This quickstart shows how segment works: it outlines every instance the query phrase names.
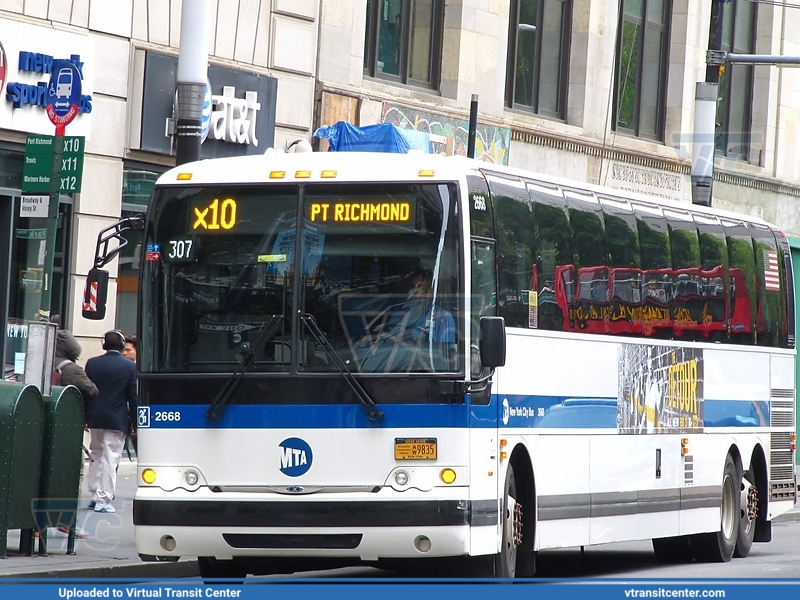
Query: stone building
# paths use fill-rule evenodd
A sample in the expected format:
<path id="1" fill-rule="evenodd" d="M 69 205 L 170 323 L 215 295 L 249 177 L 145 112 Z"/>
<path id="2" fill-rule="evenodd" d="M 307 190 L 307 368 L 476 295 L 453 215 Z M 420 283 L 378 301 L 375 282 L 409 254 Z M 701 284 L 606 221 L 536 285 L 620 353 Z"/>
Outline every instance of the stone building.
<path id="1" fill-rule="evenodd" d="M 310 140 L 317 127 L 345 120 L 358 125 L 388 122 L 430 133 L 435 152 L 449 154 L 466 152 L 470 108 L 477 95 L 477 153 L 482 159 L 691 203 L 690 177 L 696 82 L 707 80 L 706 51 L 713 44 L 735 53 L 800 55 L 800 9 L 786 3 L 746 0 L 718 2 L 722 26 L 711 36 L 713 0 L 625 0 L 618 2 L 575 0 L 210 0 L 208 129 L 202 157 L 262 153 L 269 145 L 282 150 L 298 139 Z M 134 331 L 137 265 L 142 251 L 135 237 L 112 265 L 109 313 L 104 321 L 90 322 L 80 318 L 84 277 L 91 266 L 97 234 L 120 218 L 142 211 L 157 176 L 174 164 L 174 141 L 168 134 L 173 108 L 182 0 L 4 0 L 0 16 L 0 231 L 8 232 L 10 260 L 0 266 L 0 281 L 9 292 L 0 305 L 8 325 L 4 348 L 5 363 L 13 365 L 23 343 L 24 323 L 40 306 L 43 219 L 21 213 L 26 142 L 29 135 L 52 135 L 55 129 L 35 91 L 50 82 L 53 60 L 76 60 L 82 64 L 82 110 L 65 133 L 86 138 L 81 192 L 61 195 L 51 310 L 84 341 L 86 357 L 99 351 L 98 336 L 111 327 Z M 789 67 L 734 65 L 719 76 L 713 205 L 758 216 L 779 225 L 789 236 L 800 235 L 800 164 L 796 156 L 797 116 L 800 105 L 800 72 Z"/>

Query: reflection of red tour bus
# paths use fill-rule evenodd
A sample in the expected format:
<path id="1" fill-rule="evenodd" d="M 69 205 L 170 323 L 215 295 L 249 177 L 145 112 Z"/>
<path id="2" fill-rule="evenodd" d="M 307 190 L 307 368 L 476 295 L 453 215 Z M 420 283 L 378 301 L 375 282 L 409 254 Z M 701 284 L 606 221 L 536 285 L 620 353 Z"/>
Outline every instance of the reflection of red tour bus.
<path id="1" fill-rule="evenodd" d="M 689 332 L 695 332 L 706 338 L 727 331 L 730 318 L 731 332 L 746 333 L 752 331 L 750 320 L 750 306 L 741 269 L 731 269 L 730 290 L 725 283 L 725 268 L 721 265 L 709 270 L 695 269 L 656 269 L 644 270 L 633 268 L 584 267 L 576 270 L 573 265 L 556 266 L 555 300 L 565 317 L 563 331 L 654 336 L 660 331 L 668 330 L 677 337 L 685 336 Z"/>
<path id="2" fill-rule="evenodd" d="M 753 330 L 752 325 L 751 305 L 747 289 L 743 270 L 739 268 L 730 268 L 729 273 L 730 277 L 729 286 L 730 311 L 731 315 L 730 324 L 730 333 L 739 335 L 744 334 L 751 335 Z"/>

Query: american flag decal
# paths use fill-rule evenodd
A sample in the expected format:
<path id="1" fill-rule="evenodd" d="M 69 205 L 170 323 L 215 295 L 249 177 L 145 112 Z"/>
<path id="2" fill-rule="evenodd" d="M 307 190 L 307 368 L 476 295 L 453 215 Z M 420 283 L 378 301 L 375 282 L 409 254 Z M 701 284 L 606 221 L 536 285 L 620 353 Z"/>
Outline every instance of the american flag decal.
<path id="1" fill-rule="evenodd" d="M 771 250 L 765 250 L 763 254 L 764 264 L 764 281 L 766 290 L 773 291 L 779 291 L 780 287 L 778 261 L 778 257 L 776 252 Z"/>

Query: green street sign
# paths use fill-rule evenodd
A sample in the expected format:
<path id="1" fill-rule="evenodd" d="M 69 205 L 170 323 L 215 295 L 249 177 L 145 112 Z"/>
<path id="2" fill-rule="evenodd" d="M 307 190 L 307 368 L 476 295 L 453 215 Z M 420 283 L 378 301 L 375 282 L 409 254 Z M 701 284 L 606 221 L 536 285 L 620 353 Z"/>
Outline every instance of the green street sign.
<path id="1" fill-rule="evenodd" d="M 51 178 L 57 175 L 60 181 L 60 193 L 76 193 L 81 191 L 85 138 L 81 136 L 63 136 L 63 148 L 59 165 L 54 165 L 55 136 L 28 135 L 27 139 L 23 170 L 22 193 L 51 193 Z M 58 168 L 58 173 L 54 173 L 54 168 Z"/>
<path id="2" fill-rule="evenodd" d="M 46 239 L 47 229 L 16 229 L 16 237 L 23 239 L 42 240 Z"/>
<path id="3" fill-rule="evenodd" d="M 60 173 L 60 193 L 77 193 L 81 191 L 82 177 L 84 158 L 85 138 L 82 136 L 65 136 L 61 158 Z"/>

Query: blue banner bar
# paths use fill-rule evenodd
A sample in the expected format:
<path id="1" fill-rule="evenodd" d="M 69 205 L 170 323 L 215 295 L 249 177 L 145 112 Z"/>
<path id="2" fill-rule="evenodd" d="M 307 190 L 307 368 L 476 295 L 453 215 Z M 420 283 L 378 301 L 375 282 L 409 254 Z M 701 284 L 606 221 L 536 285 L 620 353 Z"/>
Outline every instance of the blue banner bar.
<path id="1" fill-rule="evenodd" d="M 652 598 L 723 598 L 727 600 L 749 600 L 761 589 L 776 597 L 794 597 L 800 590 L 800 579 L 740 580 L 666 580 L 662 581 L 646 580 L 584 580 L 540 579 L 515 580 L 477 579 L 473 580 L 323 579 L 288 580 L 284 579 L 249 579 L 244 583 L 221 581 L 206 585 L 199 578 L 186 580 L 127 583 L 120 581 L 100 582 L 52 580 L 23 583 L 18 580 L 0 581 L 0 596 L 7 598 L 24 598 L 28 600 L 121 598 L 236 598 L 240 599 L 287 598 L 294 600 L 362 600 L 406 600 L 410 597 L 432 598 L 436 595 L 458 596 L 462 600 L 485 600 L 488 594 L 501 594 L 507 600 L 530 600 L 535 593 L 536 600 L 562 600 L 566 597 L 617 600 Z M 489 592 L 486 587 L 506 583 L 502 589 Z"/>

